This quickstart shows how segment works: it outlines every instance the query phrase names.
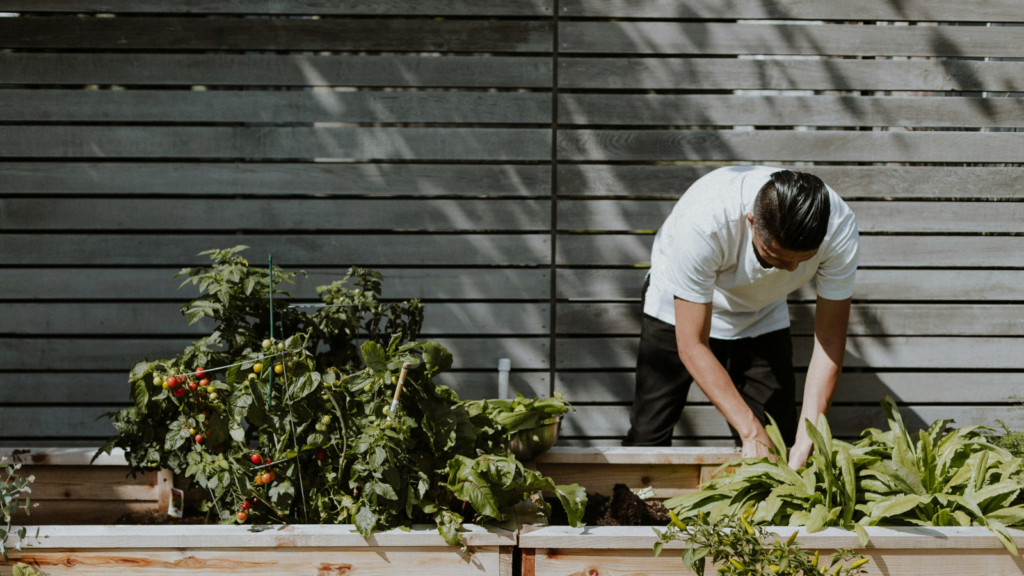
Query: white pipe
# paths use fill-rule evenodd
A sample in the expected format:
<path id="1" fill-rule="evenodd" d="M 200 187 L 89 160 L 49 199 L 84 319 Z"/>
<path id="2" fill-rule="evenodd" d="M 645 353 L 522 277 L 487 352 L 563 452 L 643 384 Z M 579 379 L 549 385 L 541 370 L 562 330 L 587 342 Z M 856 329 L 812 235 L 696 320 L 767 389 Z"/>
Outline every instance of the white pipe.
<path id="1" fill-rule="evenodd" d="M 508 390 L 509 384 L 509 375 L 511 367 L 511 360 L 507 358 L 501 358 L 498 362 L 498 369 L 499 373 L 498 384 L 498 395 L 499 399 L 505 400 L 509 399 L 509 394 Z"/>

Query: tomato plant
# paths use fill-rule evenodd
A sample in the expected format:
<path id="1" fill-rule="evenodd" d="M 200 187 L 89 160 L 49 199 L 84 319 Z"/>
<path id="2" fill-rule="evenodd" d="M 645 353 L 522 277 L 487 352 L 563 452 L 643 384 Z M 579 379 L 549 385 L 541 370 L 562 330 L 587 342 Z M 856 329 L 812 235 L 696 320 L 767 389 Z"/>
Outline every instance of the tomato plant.
<path id="1" fill-rule="evenodd" d="M 380 303 L 382 276 L 374 271 L 353 267 L 344 279 L 316 289 L 325 306 L 311 313 L 302 308 L 275 306 L 275 332 L 288 338 L 270 339 L 269 296 L 290 297 L 277 286 L 301 274 L 275 268 L 272 281 L 269 270 L 249 267 L 236 249 L 208 251 L 214 261 L 211 267 L 185 269 L 181 272 L 202 294 L 182 309 L 190 324 L 209 317 L 217 325 L 214 332 L 190 345 L 176 358 L 135 363 L 129 376 L 133 406 L 110 415 L 117 433 L 100 452 L 122 447 L 134 472 L 165 467 L 187 478 L 209 495 L 201 508 L 219 522 L 290 523 L 352 523 L 366 537 L 373 531 L 433 521 L 449 543 L 462 543 L 458 529 L 464 521 L 499 522 L 511 519 L 513 506 L 530 500 L 544 512 L 543 490 L 555 494 L 578 525 L 587 499 L 582 486 L 557 486 L 548 478 L 526 468 L 506 452 L 498 426 L 485 412 L 468 410 L 452 390 L 433 381 L 452 366 L 453 356 L 437 342 L 413 342 L 423 323 L 423 310 L 419 301 Z M 396 412 L 390 409 L 401 368 L 411 365 Z M 185 395 L 190 376 L 200 379 L 196 393 Z"/>

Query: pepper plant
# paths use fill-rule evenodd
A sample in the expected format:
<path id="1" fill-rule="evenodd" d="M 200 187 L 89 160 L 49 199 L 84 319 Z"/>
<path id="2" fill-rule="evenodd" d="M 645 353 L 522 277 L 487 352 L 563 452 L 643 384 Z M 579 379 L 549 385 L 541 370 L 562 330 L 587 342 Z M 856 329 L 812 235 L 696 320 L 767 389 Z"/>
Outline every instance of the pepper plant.
<path id="1" fill-rule="evenodd" d="M 584 488 L 559 485 L 516 461 L 506 448 L 488 415 L 467 410 L 454 391 L 433 380 L 452 366 L 453 356 L 439 343 L 412 341 L 423 322 L 420 302 L 380 303 L 382 277 L 375 271 L 353 268 L 344 279 L 316 290 L 325 306 L 310 315 L 301 308 L 274 308 L 287 339 L 269 339 L 269 293 L 287 297 L 277 286 L 297 273 L 252 267 L 238 254 L 244 247 L 209 252 L 215 263 L 211 267 L 186 269 L 181 272 L 204 294 L 182 308 L 190 323 L 209 317 L 217 325 L 215 332 L 189 346 L 176 358 L 135 363 L 129 376 L 134 406 L 110 415 L 117 433 L 100 452 L 122 447 L 134 472 L 166 467 L 190 480 L 207 494 L 202 509 L 219 522 L 306 523 L 352 523 L 364 537 L 377 530 L 433 521 L 449 543 L 462 543 L 458 530 L 464 521 L 497 522 L 509 520 L 515 505 L 530 499 L 545 511 L 542 490 L 556 495 L 578 525 L 587 501 Z M 397 409 L 390 410 L 402 369 L 410 366 Z"/>

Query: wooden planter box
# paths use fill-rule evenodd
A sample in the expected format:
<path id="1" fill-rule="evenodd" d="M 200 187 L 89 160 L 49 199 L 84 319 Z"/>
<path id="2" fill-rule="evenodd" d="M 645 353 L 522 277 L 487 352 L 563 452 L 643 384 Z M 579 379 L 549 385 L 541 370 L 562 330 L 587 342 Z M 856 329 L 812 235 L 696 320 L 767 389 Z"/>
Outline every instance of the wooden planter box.
<path id="1" fill-rule="evenodd" d="M 432 526 L 417 527 L 411 531 L 392 530 L 364 539 L 348 525 L 238 526 L 54 526 L 41 528 L 37 538 L 31 528 L 20 553 L 11 553 L 11 561 L 31 564 L 49 576 L 74 575 L 134 575 L 145 574 L 202 576 L 221 574 L 272 574 L 276 576 L 367 576 L 404 574 L 422 576 L 511 576 L 516 533 L 467 525 L 465 535 L 468 552 L 447 544 Z M 11 566 L 0 566 L 0 576 L 10 576 Z"/>
<path id="2" fill-rule="evenodd" d="M 34 525 L 112 524 L 127 513 L 152 510 L 167 511 L 174 476 L 167 470 L 143 474 L 132 478 L 122 450 L 116 450 L 90 464 L 96 448 L 37 448 L 16 450 L 0 448 L 0 455 L 6 456 L 9 463 L 20 463 L 23 467 L 17 474 L 24 476 L 34 475 L 36 479 L 29 496 L 33 504 L 38 504 L 27 518 L 22 511 L 14 518 L 17 523 Z"/>
<path id="3" fill-rule="evenodd" d="M 600 493 L 610 497 L 614 484 L 622 483 L 633 489 L 652 487 L 657 498 L 669 498 L 698 489 L 701 483 L 711 478 L 712 474 L 722 464 L 738 457 L 738 452 L 725 448 L 592 447 L 555 447 L 532 462 L 538 471 L 553 478 L 557 484 L 579 483 L 591 493 Z"/>
<path id="4" fill-rule="evenodd" d="M 867 566 L 870 575 L 902 576 L 1019 576 L 1024 573 L 1024 560 L 1013 557 L 989 531 L 983 528 L 872 527 L 867 529 L 871 540 L 867 548 L 861 548 L 855 534 L 834 527 L 811 535 L 799 530 L 797 540 L 805 549 L 818 550 L 825 556 L 838 548 L 853 547 L 872 560 Z M 522 559 L 522 576 L 677 576 L 690 573 L 683 566 L 679 556 L 684 544 L 675 542 L 665 548 L 660 557 L 653 557 L 652 547 L 656 539 L 651 527 L 592 527 L 577 529 L 566 527 L 546 527 L 519 534 Z M 789 538 L 794 528 L 780 527 L 771 530 L 781 539 Z M 1024 531 L 1010 530 L 1018 547 L 1024 547 Z M 714 568 L 709 566 L 705 574 L 715 574 Z"/>

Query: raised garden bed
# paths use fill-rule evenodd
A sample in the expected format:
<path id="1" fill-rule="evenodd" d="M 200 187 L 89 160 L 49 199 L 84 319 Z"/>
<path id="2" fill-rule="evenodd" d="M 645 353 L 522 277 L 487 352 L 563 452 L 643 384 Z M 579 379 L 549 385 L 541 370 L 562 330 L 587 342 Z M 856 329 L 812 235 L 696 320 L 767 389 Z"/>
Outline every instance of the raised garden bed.
<path id="1" fill-rule="evenodd" d="M 92 574 L 96 575 L 177 574 L 200 575 L 225 574 L 260 574 L 316 576 L 403 574 L 422 576 L 496 575 L 511 576 L 516 533 L 466 524 L 464 535 L 468 551 L 448 545 L 433 526 L 422 526 L 409 531 L 393 530 L 375 534 L 366 540 L 349 525 L 293 525 L 280 526 L 54 526 L 41 528 L 37 538 L 32 530 L 19 553 L 12 553 L 10 560 L 30 564 L 49 576 Z M 0 565 L 0 576 L 10 576 L 11 566 Z"/>
<path id="2" fill-rule="evenodd" d="M 837 548 L 853 547 L 871 560 L 866 567 L 868 574 L 891 576 L 1004 576 L 1024 574 L 1024 559 L 1012 557 L 992 533 L 984 528 L 895 527 L 891 528 L 869 527 L 870 544 L 861 548 L 856 534 L 833 527 L 810 535 L 799 529 L 797 539 L 803 548 L 830 553 Z M 673 575 L 689 574 L 679 558 L 684 545 L 678 541 L 668 545 L 657 559 L 651 551 L 656 538 L 651 527 L 595 527 L 577 528 L 553 526 L 520 533 L 519 543 L 522 560 L 522 576 L 560 576 Z M 780 527 L 770 529 L 782 540 L 790 536 L 795 528 Z M 1018 547 L 1024 545 L 1024 531 L 1010 530 Z M 714 569 L 709 566 L 706 574 L 715 574 Z"/>

